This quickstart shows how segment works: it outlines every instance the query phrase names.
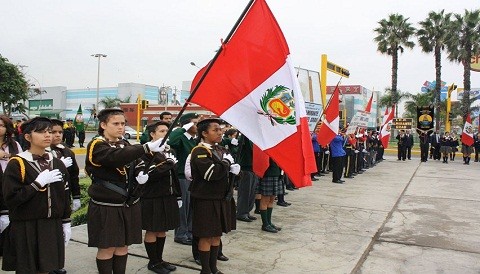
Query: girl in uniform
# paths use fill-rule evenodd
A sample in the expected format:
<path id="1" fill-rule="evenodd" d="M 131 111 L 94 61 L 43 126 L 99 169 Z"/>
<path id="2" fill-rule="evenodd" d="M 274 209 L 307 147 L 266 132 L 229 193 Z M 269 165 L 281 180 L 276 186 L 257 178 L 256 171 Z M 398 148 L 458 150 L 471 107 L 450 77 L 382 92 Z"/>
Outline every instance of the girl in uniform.
<path id="1" fill-rule="evenodd" d="M 191 173 L 193 181 L 191 187 L 192 206 L 193 210 L 192 232 L 194 236 L 199 238 L 199 256 L 202 268 L 201 273 L 221 273 L 217 268 L 217 257 L 222 233 L 227 233 L 236 228 L 235 205 L 233 200 L 230 194 L 233 190 L 233 183 L 230 177 L 230 173 L 237 175 L 240 171 L 240 165 L 234 164 L 233 157 L 228 153 L 226 149 L 218 145 L 222 140 L 222 130 L 218 119 L 206 119 L 201 121 L 197 124 L 198 134 L 201 139 L 200 144 L 191 151 Z"/>
<path id="2" fill-rule="evenodd" d="M 143 145 L 130 145 L 122 140 L 125 127 L 125 119 L 124 112 L 119 109 L 103 109 L 97 116 L 100 122 L 98 131 L 99 137 L 95 138 L 88 144 L 85 170 L 93 182 L 88 190 L 90 198 L 87 216 L 88 246 L 98 248 L 96 257 L 97 267 L 100 274 L 111 273 L 125 273 L 126 269 L 128 246 L 132 244 L 138 244 L 142 242 L 141 227 L 141 210 L 138 202 L 142 188 L 134 185 L 134 176 L 139 185 L 145 184 L 149 176 L 141 171 L 137 174 L 134 170 L 137 159 L 152 151 L 159 152 L 164 150 L 164 146 L 160 147 L 161 140 L 154 142 L 149 142 Z"/>
<path id="3" fill-rule="evenodd" d="M 451 149 L 451 140 L 448 132 L 445 132 L 443 136 L 440 139 L 440 151 L 442 155 L 443 159 L 443 163 L 448 163 L 449 153 L 450 155 Z"/>
<path id="4" fill-rule="evenodd" d="M 146 184 L 148 191 L 143 194 L 141 199 L 142 217 L 142 229 L 146 230 L 144 239 L 144 243 L 149 259 L 148 269 L 156 273 L 169 273 L 177 268 L 162 259 L 166 236 L 166 231 L 174 229 L 179 226 L 179 208 L 182 204 L 180 187 L 176 171 L 176 166 L 177 160 L 171 152 L 150 152 L 142 157 L 143 162 L 148 166 L 148 172 L 149 178 Z M 165 137 L 170 124 L 166 122 L 160 121 L 146 127 L 151 141 L 156 141 Z"/>
<path id="5" fill-rule="evenodd" d="M 71 237 L 70 220 L 70 206 L 68 176 L 68 172 L 63 162 L 45 151 L 51 145 L 51 122 L 48 118 L 36 117 L 22 124 L 21 129 L 27 142 L 28 151 L 22 152 L 15 157 L 11 158 L 4 173 L 3 184 L 3 193 L 10 215 L 10 236 L 13 241 L 16 254 L 16 259 L 13 266 L 3 266 L 4 268 L 15 269 L 17 273 L 47 273 L 64 267 L 65 247 Z"/>

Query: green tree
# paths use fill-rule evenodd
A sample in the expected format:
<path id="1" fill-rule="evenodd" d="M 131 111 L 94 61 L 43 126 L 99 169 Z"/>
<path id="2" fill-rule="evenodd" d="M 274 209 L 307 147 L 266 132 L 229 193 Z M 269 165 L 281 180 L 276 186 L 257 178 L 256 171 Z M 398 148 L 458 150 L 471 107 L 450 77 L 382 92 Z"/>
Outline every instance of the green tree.
<path id="1" fill-rule="evenodd" d="M 471 74 L 471 57 L 480 52 L 480 10 L 468 11 L 466 9 L 463 15 L 459 14 L 455 14 L 449 29 L 449 36 L 447 40 L 448 59 L 452 61 L 462 63 L 464 68 L 463 79 L 464 91 L 461 106 L 463 120 L 465 123 L 466 116 L 470 111 L 471 101 L 470 94 L 471 86 L 471 82 L 470 78 Z"/>
<path id="2" fill-rule="evenodd" d="M 395 112 L 398 113 L 398 104 L 402 101 L 406 99 L 410 98 L 411 95 L 409 93 L 405 93 L 398 90 L 394 93 L 391 88 L 386 88 L 384 93 L 379 99 L 379 103 L 378 103 L 381 108 L 386 107 L 390 107 L 394 104 L 396 109 Z"/>
<path id="3" fill-rule="evenodd" d="M 434 100 L 435 104 L 435 119 L 436 129 L 439 130 L 440 120 L 440 113 L 441 77 L 441 56 L 442 50 L 444 50 L 446 45 L 446 41 L 449 33 L 451 13 L 445 14 L 443 9 L 439 13 L 432 11 L 428 15 L 428 17 L 423 21 L 419 22 L 420 29 L 418 29 L 416 34 L 418 38 L 419 44 L 423 52 L 428 53 L 434 52 L 436 81 Z"/>
<path id="4" fill-rule="evenodd" d="M 122 99 L 118 97 L 106 97 L 100 100 L 99 103 L 100 104 L 104 106 L 106 108 L 117 108 L 119 107 L 121 103 L 129 103 L 131 102 L 131 98 L 132 96 L 130 95 L 123 99 Z"/>
<path id="5" fill-rule="evenodd" d="M 391 87 L 392 99 L 399 99 L 399 96 L 396 95 L 397 91 L 398 67 L 398 53 L 404 53 L 404 47 L 412 49 L 414 47 L 415 43 L 409 40 L 415 33 L 415 29 L 408 21 L 409 18 L 404 18 L 404 16 L 399 14 L 390 14 L 387 19 L 383 19 L 377 23 L 381 25 L 373 31 L 378 35 L 373 39 L 377 44 L 377 50 L 383 54 L 386 54 L 392 56 L 392 83 Z M 394 101 L 396 105 L 399 101 Z"/>
<path id="6" fill-rule="evenodd" d="M 25 106 L 21 103 L 28 99 L 28 83 L 16 65 L 11 64 L 7 59 L 0 55 L 0 100 L 4 115 L 10 116 L 13 108 L 15 108 L 19 111 L 25 113 Z"/>
<path id="7" fill-rule="evenodd" d="M 431 104 L 432 103 L 435 96 L 433 91 L 428 92 L 415 94 L 411 94 L 408 98 L 411 99 L 405 102 L 405 112 L 403 116 L 403 117 L 412 118 L 416 118 L 417 116 L 417 106 L 427 106 Z"/>

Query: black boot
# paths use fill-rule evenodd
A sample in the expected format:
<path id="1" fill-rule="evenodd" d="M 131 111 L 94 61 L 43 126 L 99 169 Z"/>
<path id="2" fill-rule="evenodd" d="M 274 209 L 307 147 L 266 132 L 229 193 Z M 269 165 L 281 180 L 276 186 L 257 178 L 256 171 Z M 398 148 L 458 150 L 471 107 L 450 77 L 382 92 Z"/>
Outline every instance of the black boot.
<path id="1" fill-rule="evenodd" d="M 103 260 L 96 258 L 97 269 L 99 273 L 100 274 L 112 274 L 113 264 L 113 258 Z"/>
<path id="2" fill-rule="evenodd" d="M 279 231 L 272 227 L 268 221 L 267 216 L 267 210 L 260 210 L 260 213 L 262 221 L 262 230 L 267 232 L 276 233 Z"/>
<path id="3" fill-rule="evenodd" d="M 277 231 L 281 231 L 282 228 L 274 225 L 271 221 L 272 214 L 273 208 L 267 208 L 267 220 L 270 225 L 271 226 L 277 230 Z"/>
<path id="4" fill-rule="evenodd" d="M 199 251 L 199 260 L 200 258 L 202 268 L 200 273 L 203 274 L 211 274 L 212 272 L 210 268 L 210 251 Z"/>
<path id="5" fill-rule="evenodd" d="M 113 264 L 112 271 L 113 269 L 113 274 L 125 274 L 126 272 L 126 266 L 127 262 L 128 254 L 126 254 L 124 255 L 119 256 L 115 255 L 113 257 Z"/>
<path id="6" fill-rule="evenodd" d="M 170 271 L 175 271 L 176 269 L 177 268 L 173 265 L 163 260 L 163 253 L 166 237 L 157 237 L 156 246 L 156 248 L 157 258 L 160 263 L 161 266 L 166 269 Z"/>
<path id="7" fill-rule="evenodd" d="M 466 162 L 468 166 L 469 165 L 471 157 L 469 156 L 465 158 L 467 158 Z"/>

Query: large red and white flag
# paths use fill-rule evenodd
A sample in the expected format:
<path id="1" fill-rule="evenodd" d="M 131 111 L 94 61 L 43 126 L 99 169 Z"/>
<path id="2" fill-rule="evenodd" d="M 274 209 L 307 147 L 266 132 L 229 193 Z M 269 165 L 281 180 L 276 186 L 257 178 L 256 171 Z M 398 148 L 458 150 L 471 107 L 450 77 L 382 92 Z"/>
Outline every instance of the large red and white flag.
<path id="1" fill-rule="evenodd" d="M 309 131 L 304 101 L 302 97 L 300 86 L 290 58 L 289 48 L 280 28 L 265 0 L 256 0 L 252 5 L 230 39 L 222 45 L 222 50 L 211 66 L 208 73 L 204 75 L 205 69 L 199 70 L 192 84 L 192 88 L 196 86 L 203 74 L 204 78 L 190 101 L 210 110 L 237 128 L 281 167 L 296 186 L 301 187 L 311 185 L 310 174 L 316 172 L 316 166 Z"/>
<path id="2" fill-rule="evenodd" d="M 329 144 L 338 133 L 339 129 L 339 124 L 340 120 L 339 113 L 339 90 L 337 85 L 328 104 L 324 112 L 324 117 L 321 125 L 317 134 L 317 140 L 321 146 L 325 146 Z"/>
<path id="3" fill-rule="evenodd" d="M 371 111 L 372 104 L 373 98 L 373 91 L 372 94 L 365 108 L 365 112 L 366 112 L 370 113 Z"/>
<path id="4" fill-rule="evenodd" d="M 471 114 L 467 113 L 466 121 L 464 127 L 461 138 L 461 142 L 469 146 L 473 145 L 474 141 L 473 134 L 473 127 L 470 115 Z"/>
<path id="5" fill-rule="evenodd" d="M 391 126 L 392 120 L 393 122 L 394 112 L 395 106 L 392 106 L 391 111 L 386 110 L 385 115 L 383 118 L 383 123 L 381 127 L 380 138 L 382 144 L 385 149 L 388 148 L 390 136 Z"/>

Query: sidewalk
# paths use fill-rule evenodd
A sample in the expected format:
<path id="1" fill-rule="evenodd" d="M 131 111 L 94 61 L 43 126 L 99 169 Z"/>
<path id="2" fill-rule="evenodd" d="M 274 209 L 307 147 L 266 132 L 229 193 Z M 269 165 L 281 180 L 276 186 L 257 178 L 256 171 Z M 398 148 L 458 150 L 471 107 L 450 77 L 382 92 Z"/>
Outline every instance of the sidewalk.
<path id="1" fill-rule="evenodd" d="M 408 161 L 398 161 L 392 156 L 386 156 L 387 160 L 340 185 L 331 183 L 331 175 L 322 177 L 311 187 L 289 192 L 285 199 L 293 205 L 287 208 L 275 206 L 272 221 L 283 228 L 281 232 L 272 234 L 260 230 L 261 220 L 250 223 L 238 222 L 236 231 L 223 237 L 224 253 L 231 259 L 227 262 L 218 262 L 219 269 L 225 273 L 480 273 L 480 185 L 477 180 L 480 176 L 480 164 L 472 162 L 470 166 L 462 165 L 461 158 L 447 165 L 437 161 L 420 162 L 418 158 Z M 96 249 L 86 247 L 86 226 L 73 227 L 72 240 L 67 248 L 66 270 L 70 273 L 96 273 L 95 258 Z M 199 273 L 199 268 L 192 260 L 190 247 L 173 243 L 172 232 L 168 232 L 164 259 L 177 265 L 177 273 Z M 127 273 L 151 273 L 146 268 L 147 260 L 143 244 L 130 247 Z"/>

